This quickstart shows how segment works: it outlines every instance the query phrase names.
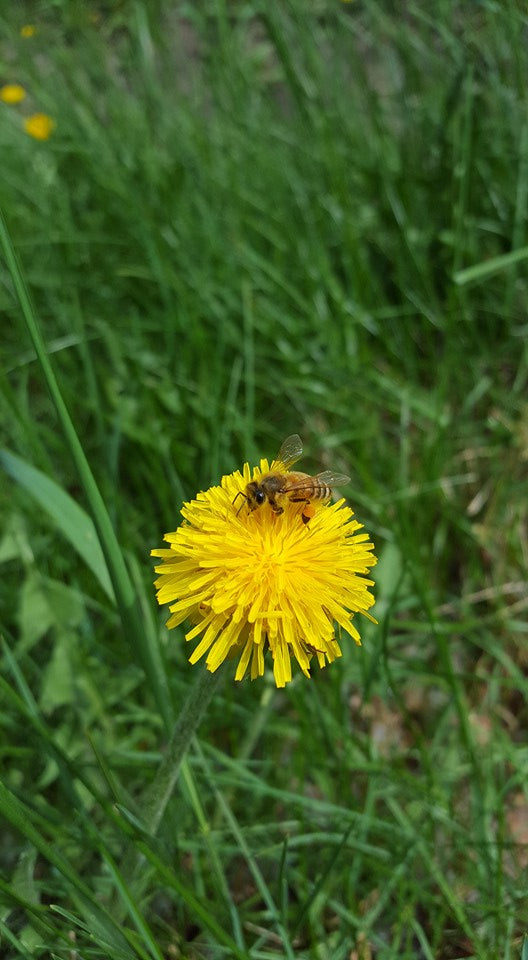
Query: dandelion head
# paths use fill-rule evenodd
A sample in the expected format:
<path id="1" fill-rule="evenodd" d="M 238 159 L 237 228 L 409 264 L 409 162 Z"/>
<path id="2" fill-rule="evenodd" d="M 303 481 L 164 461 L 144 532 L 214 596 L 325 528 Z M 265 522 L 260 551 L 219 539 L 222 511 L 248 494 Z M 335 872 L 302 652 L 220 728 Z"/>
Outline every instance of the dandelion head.
<path id="1" fill-rule="evenodd" d="M 368 588 L 374 583 L 365 577 L 376 562 L 371 541 L 344 502 L 293 503 L 287 496 L 281 497 L 281 514 L 267 502 L 252 511 L 243 497 L 247 486 L 271 471 L 267 460 L 261 460 L 259 467 L 234 472 L 181 508 L 183 521 L 175 532 L 164 535 L 168 547 L 151 551 L 161 562 L 156 568 L 157 601 L 170 604 L 169 629 L 190 620 L 186 641 L 198 641 L 189 659 L 193 664 L 206 655 L 206 667 L 213 672 L 227 659 L 239 658 L 234 678 L 241 681 L 248 671 L 252 679 L 264 674 L 265 654 L 271 654 L 276 685 L 281 688 L 292 679 L 292 658 L 308 678 L 313 657 L 321 668 L 342 655 L 337 634 L 345 633 L 360 645 L 360 635 L 353 621 L 354 613 L 366 613 L 375 601 Z"/>
<path id="2" fill-rule="evenodd" d="M 24 128 L 26 133 L 35 139 L 43 141 L 48 140 L 55 128 L 55 121 L 48 115 L 44 113 L 36 113 L 24 119 Z"/>
<path id="3" fill-rule="evenodd" d="M 22 101 L 26 95 L 25 89 L 20 84 L 4 84 L 0 89 L 0 100 L 7 104 L 16 104 Z"/>
<path id="4" fill-rule="evenodd" d="M 36 26 L 32 24 L 26 24 L 21 27 L 20 31 L 20 35 L 24 38 L 31 38 L 36 34 L 37 30 Z"/>

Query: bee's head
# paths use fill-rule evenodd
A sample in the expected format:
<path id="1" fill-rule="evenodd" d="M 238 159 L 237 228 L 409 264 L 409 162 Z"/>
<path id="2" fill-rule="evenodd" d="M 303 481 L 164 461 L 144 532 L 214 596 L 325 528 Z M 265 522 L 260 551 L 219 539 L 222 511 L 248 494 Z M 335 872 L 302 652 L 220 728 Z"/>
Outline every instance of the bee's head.
<path id="1" fill-rule="evenodd" d="M 251 511 L 262 505 L 266 499 L 266 494 L 259 483 L 252 481 L 246 487 L 245 495 L 248 503 L 249 510 Z"/>

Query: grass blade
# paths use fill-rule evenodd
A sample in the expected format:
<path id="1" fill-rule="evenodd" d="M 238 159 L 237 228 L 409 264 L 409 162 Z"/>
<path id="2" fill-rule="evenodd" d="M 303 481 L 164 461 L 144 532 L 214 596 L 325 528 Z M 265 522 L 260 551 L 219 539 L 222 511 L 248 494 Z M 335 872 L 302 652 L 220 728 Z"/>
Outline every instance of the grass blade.
<path id="1" fill-rule="evenodd" d="M 0 210 L 0 239 L 24 320 L 35 350 L 72 458 L 74 462 L 88 502 L 113 587 L 124 633 L 140 660 L 148 678 L 165 723 L 169 728 L 172 715 L 159 647 L 154 655 L 153 646 L 147 642 L 137 599 L 112 523 L 58 384 L 26 286 L 24 278 L 3 215 Z"/>
<path id="2" fill-rule="evenodd" d="M 528 259 L 528 248 L 526 246 L 502 255 L 492 257 L 487 260 L 462 270 L 456 272 L 453 276 L 454 282 L 460 286 L 473 282 L 478 282 L 486 279 L 490 276 L 505 270 L 522 261 Z"/>
<path id="3" fill-rule="evenodd" d="M 113 919 L 97 901 L 91 890 L 78 876 L 75 870 L 57 849 L 57 845 L 46 840 L 32 822 L 29 808 L 0 782 L 0 812 L 56 869 L 69 884 L 90 920 L 93 926 L 97 926 L 117 949 L 125 952 L 129 949 L 127 941 Z"/>

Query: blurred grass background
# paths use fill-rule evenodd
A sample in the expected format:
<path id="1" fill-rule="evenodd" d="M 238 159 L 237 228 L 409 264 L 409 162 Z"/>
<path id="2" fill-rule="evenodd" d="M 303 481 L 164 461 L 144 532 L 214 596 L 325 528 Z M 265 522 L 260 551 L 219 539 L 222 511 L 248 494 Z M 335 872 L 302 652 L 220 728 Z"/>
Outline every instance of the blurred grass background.
<path id="1" fill-rule="evenodd" d="M 180 503 L 245 461 L 273 455 L 289 432 L 303 435 L 307 469 L 335 468 L 353 476 L 347 497 L 376 543 L 376 626 L 359 625 L 365 642 L 328 669 L 277 693 L 269 677 L 260 683 L 224 684 L 211 704 L 157 843 L 148 845 L 130 810 L 157 767 L 166 738 L 163 711 L 102 579 L 86 561 L 86 516 L 66 512 L 60 491 L 88 507 L 3 264 L 1 403 L 4 453 L 0 544 L 3 654 L 0 676 L 0 952 L 2 957 L 157 958 L 285 957 L 343 960 L 435 960 L 517 958 L 527 923 L 527 477 L 528 441 L 526 275 L 528 13 L 518 1 L 413 3 L 322 0 L 86 3 L 13 3 L 0 13 L 0 83 L 21 83 L 27 95 L 19 104 L 0 103 L 0 201 L 34 301 L 61 390 L 110 513 L 137 592 L 145 633 L 158 645 L 170 707 L 176 713 L 200 667 L 189 667 L 181 634 L 167 634 L 155 605 L 149 550 L 178 525 Z M 134 846 L 147 856 L 140 889 L 132 889 L 119 865 Z M 39 111 L 56 122 L 49 139 L 40 142 L 24 131 L 23 119 Z"/>

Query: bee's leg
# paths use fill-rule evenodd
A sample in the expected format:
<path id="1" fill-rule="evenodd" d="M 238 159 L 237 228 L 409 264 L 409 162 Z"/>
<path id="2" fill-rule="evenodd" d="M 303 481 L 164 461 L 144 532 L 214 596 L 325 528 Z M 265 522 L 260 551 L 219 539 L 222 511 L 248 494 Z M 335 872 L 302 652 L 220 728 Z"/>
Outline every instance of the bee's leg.
<path id="1" fill-rule="evenodd" d="M 275 498 L 272 494 L 268 494 L 268 501 L 272 509 L 276 515 L 281 515 L 284 511 L 283 507 L 278 504 L 277 503 Z"/>
<path id="2" fill-rule="evenodd" d="M 303 523 L 307 524 L 315 512 L 310 499 L 305 497 L 291 497 L 289 501 L 296 503 L 303 503 L 304 505 L 301 512 L 301 518 Z"/>
<path id="3" fill-rule="evenodd" d="M 239 497 L 242 497 L 247 503 L 248 499 L 248 498 L 244 492 L 240 491 L 239 491 L 234 498 L 232 502 L 233 506 L 234 505 Z M 241 505 L 236 512 L 237 517 L 244 504 L 242 503 Z"/>

